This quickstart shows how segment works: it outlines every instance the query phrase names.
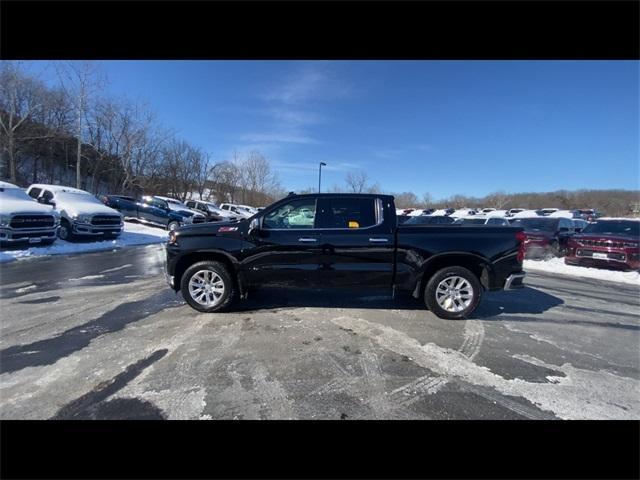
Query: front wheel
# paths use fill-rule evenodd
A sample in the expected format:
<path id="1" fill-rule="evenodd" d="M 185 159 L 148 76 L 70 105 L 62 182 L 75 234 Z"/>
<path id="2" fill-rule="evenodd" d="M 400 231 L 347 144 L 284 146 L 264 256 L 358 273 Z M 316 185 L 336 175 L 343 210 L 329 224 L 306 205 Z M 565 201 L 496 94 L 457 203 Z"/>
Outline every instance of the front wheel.
<path id="1" fill-rule="evenodd" d="M 180 223 L 177 221 L 170 221 L 168 225 L 168 229 L 169 231 L 173 231 L 180 227 Z"/>
<path id="2" fill-rule="evenodd" d="M 465 267 L 446 267 L 438 271 L 430 278 L 425 289 L 425 302 L 427 306 L 436 316 L 446 319 L 460 319 L 468 317 L 478 307 L 482 293 L 482 287 L 477 277 Z"/>
<path id="3" fill-rule="evenodd" d="M 214 261 L 202 261 L 190 266 L 184 273 L 181 280 L 181 291 L 184 299 L 191 307 L 201 312 L 217 312 L 225 310 L 235 301 L 236 291 L 235 285 L 230 273 L 224 264 Z"/>
<path id="4" fill-rule="evenodd" d="M 71 224 L 64 218 L 58 228 L 58 236 L 61 240 L 70 241 L 74 240 L 74 233 L 73 235 Z"/>

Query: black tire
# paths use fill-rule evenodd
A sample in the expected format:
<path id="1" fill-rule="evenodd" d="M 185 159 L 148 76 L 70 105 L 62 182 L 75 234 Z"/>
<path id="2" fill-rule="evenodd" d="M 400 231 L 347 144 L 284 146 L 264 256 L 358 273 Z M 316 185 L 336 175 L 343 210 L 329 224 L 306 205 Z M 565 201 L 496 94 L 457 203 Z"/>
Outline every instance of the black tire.
<path id="1" fill-rule="evenodd" d="M 170 231 L 175 230 L 181 226 L 180 222 L 174 220 L 168 223 L 167 228 Z"/>
<path id="2" fill-rule="evenodd" d="M 230 307 L 235 300 L 237 291 L 235 283 L 227 267 L 222 263 L 214 261 L 201 261 L 190 266 L 183 274 L 181 280 L 181 292 L 183 297 L 188 304 L 197 311 L 209 313 L 224 311 Z M 224 292 L 218 301 L 212 306 L 207 306 L 200 303 L 192 296 L 189 288 L 189 284 L 192 277 L 202 271 L 211 271 L 213 274 L 221 279 L 224 286 Z"/>
<path id="3" fill-rule="evenodd" d="M 62 240 L 68 241 L 72 241 L 75 239 L 75 235 L 73 234 L 71 224 L 66 219 L 62 219 L 60 225 L 58 229 L 58 237 Z"/>
<path id="4" fill-rule="evenodd" d="M 550 243 L 549 251 L 552 257 L 560 257 L 564 256 L 562 248 L 560 246 L 558 241 L 554 240 Z"/>
<path id="5" fill-rule="evenodd" d="M 447 319 L 461 319 L 466 318 L 473 313 L 479 304 L 482 296 L 482 286 L 477 276 L 464 267 L 453 266 L 444 268 L 436 272 L 428 281 L 424 293 L 424 300 L 426 305 L 430 311 L 440 318 Z M 471 295 L 469 304 L 460 311 L 451 311 L 444 308 L 439 304 L 436 294 L 439 284 L 450 277 L 461 277 L 471 286 L 471 292 L 468 290 L 461 290 L 462 294 L 466 293 Z"/>

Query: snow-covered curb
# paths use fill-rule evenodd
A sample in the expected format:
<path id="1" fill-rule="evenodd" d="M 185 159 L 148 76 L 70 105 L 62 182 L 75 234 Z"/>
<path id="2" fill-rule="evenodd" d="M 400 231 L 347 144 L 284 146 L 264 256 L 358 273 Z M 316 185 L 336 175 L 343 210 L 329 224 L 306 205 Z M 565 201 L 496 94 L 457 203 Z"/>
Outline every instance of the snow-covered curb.
<path id="1" fill-rule="evenodd" d="M 52 255 L 82 253 L 117 249 L 123 247 L 166 242 L 167 236 L 167 231 L 163 229 L 130 222 L 125 222 L 123 233 L 116 239 L 111 240 L 93 241 L 84 240 L 77 242 L 69 242 L 58 239 L 50 246 L 42 247 L 34 247 L 19 249 L 8 249 L 0 251 L 0 263 L 3 263 L 21 259 Z"/>
<path id="2" fill-rule="evenodd" d="M 627 272 L 577 266 L 567 265 L 564 262 L 564 258 L 552 258 L 547 260 L 525 260 L 523 266 L 525 270 L 534 270 L 573 276 L 579 277 L 592 278 L 600 280 L 630 284 L 636 285 L 640 285 L 640 272 L 632 271 Z"/>

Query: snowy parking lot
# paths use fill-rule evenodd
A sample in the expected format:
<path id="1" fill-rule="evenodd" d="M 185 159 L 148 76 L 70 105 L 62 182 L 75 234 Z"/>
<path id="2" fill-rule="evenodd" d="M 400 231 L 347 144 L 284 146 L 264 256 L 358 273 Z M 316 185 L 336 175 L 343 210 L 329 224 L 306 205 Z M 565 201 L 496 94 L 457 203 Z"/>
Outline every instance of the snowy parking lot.
<path id="1" fill-rule="evenodd" d="M 410 296 L 392 300 L 386 291 L 292 291 L 275 289 L 256 291 L 234 311 L 222 314 L 199 314 L 164 284 L 162 245 L 150 245 L 119 249 L 126 244 L 161 242 L 165 231 L 127 223 L 124 236 L 115 242 L 72 244 L 73 250 L 97 247 L 104 251 L 71 256 L 62 241 L 56 255 L 30 259 L 21 254 L 12 255 L 19 260 L 2 264 L 0 284 L 1 329 L 0 346 L 1 419 L 94 418 L 239 419 L 265 418 L 388 419 L 627 419 L 640 417 L 640 358 L 637 347 L 640 339 L 640 285 L 635 271 L 621 279 L 606 270 L 607 278 L 585 278 L 544 270 L 558 261 L 524 263 L 529 273 L 523 290 L 487 293 L 471 320 L 449 321 L 437 318 Z"/>

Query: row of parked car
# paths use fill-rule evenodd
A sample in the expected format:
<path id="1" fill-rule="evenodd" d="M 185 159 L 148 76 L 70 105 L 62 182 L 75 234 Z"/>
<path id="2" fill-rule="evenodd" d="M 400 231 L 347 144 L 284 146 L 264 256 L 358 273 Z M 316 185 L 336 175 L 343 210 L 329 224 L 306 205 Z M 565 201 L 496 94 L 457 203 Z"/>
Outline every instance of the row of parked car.
<path id="1" fill-rule="evenodd" d="M 86 191 L 61 185 L 33 184 L 25 190 L 8 182 L 0 182 L 0 246 L 23 244 L 49 245 L 59 238 L 69 241 L 79 238 L 109 239 L 118 237 L 122 231 L 125 220 L 133 219 L 141 222 L 174 230 L 182 225 L 212 221 L 234 221 L 253 216 L 258 210 L 250 206 L 225 203 L 218 206 L 214 203 L 191 199 L 185 204 L 172 198 L 159 196 L 143 196 L 139 199 L 127 196 L 109 195 L 98 198 Z"/>
<path id="2" fill-rule="evenodd" d="M 616 268 L 636 270 L 640 269 L 639 249 L 640 237 L 640 219 L 616 218 L 601 217 L 589 222 L 580 218 L 568 218 L 551 212 L 546 215 L 529 216 L 523 211 L 511 217 L 493 216 L 489 214 L 479 214 L 456 217 L 449 215 L 426 214 L 414 216 L 398 215 L 399 223 L 429 225 L 455 225 L 514 226 L 524 228 L 525 258 L 536 259 L 552 256 L 565 257 L 565 264 L 592 267 Z"/>

